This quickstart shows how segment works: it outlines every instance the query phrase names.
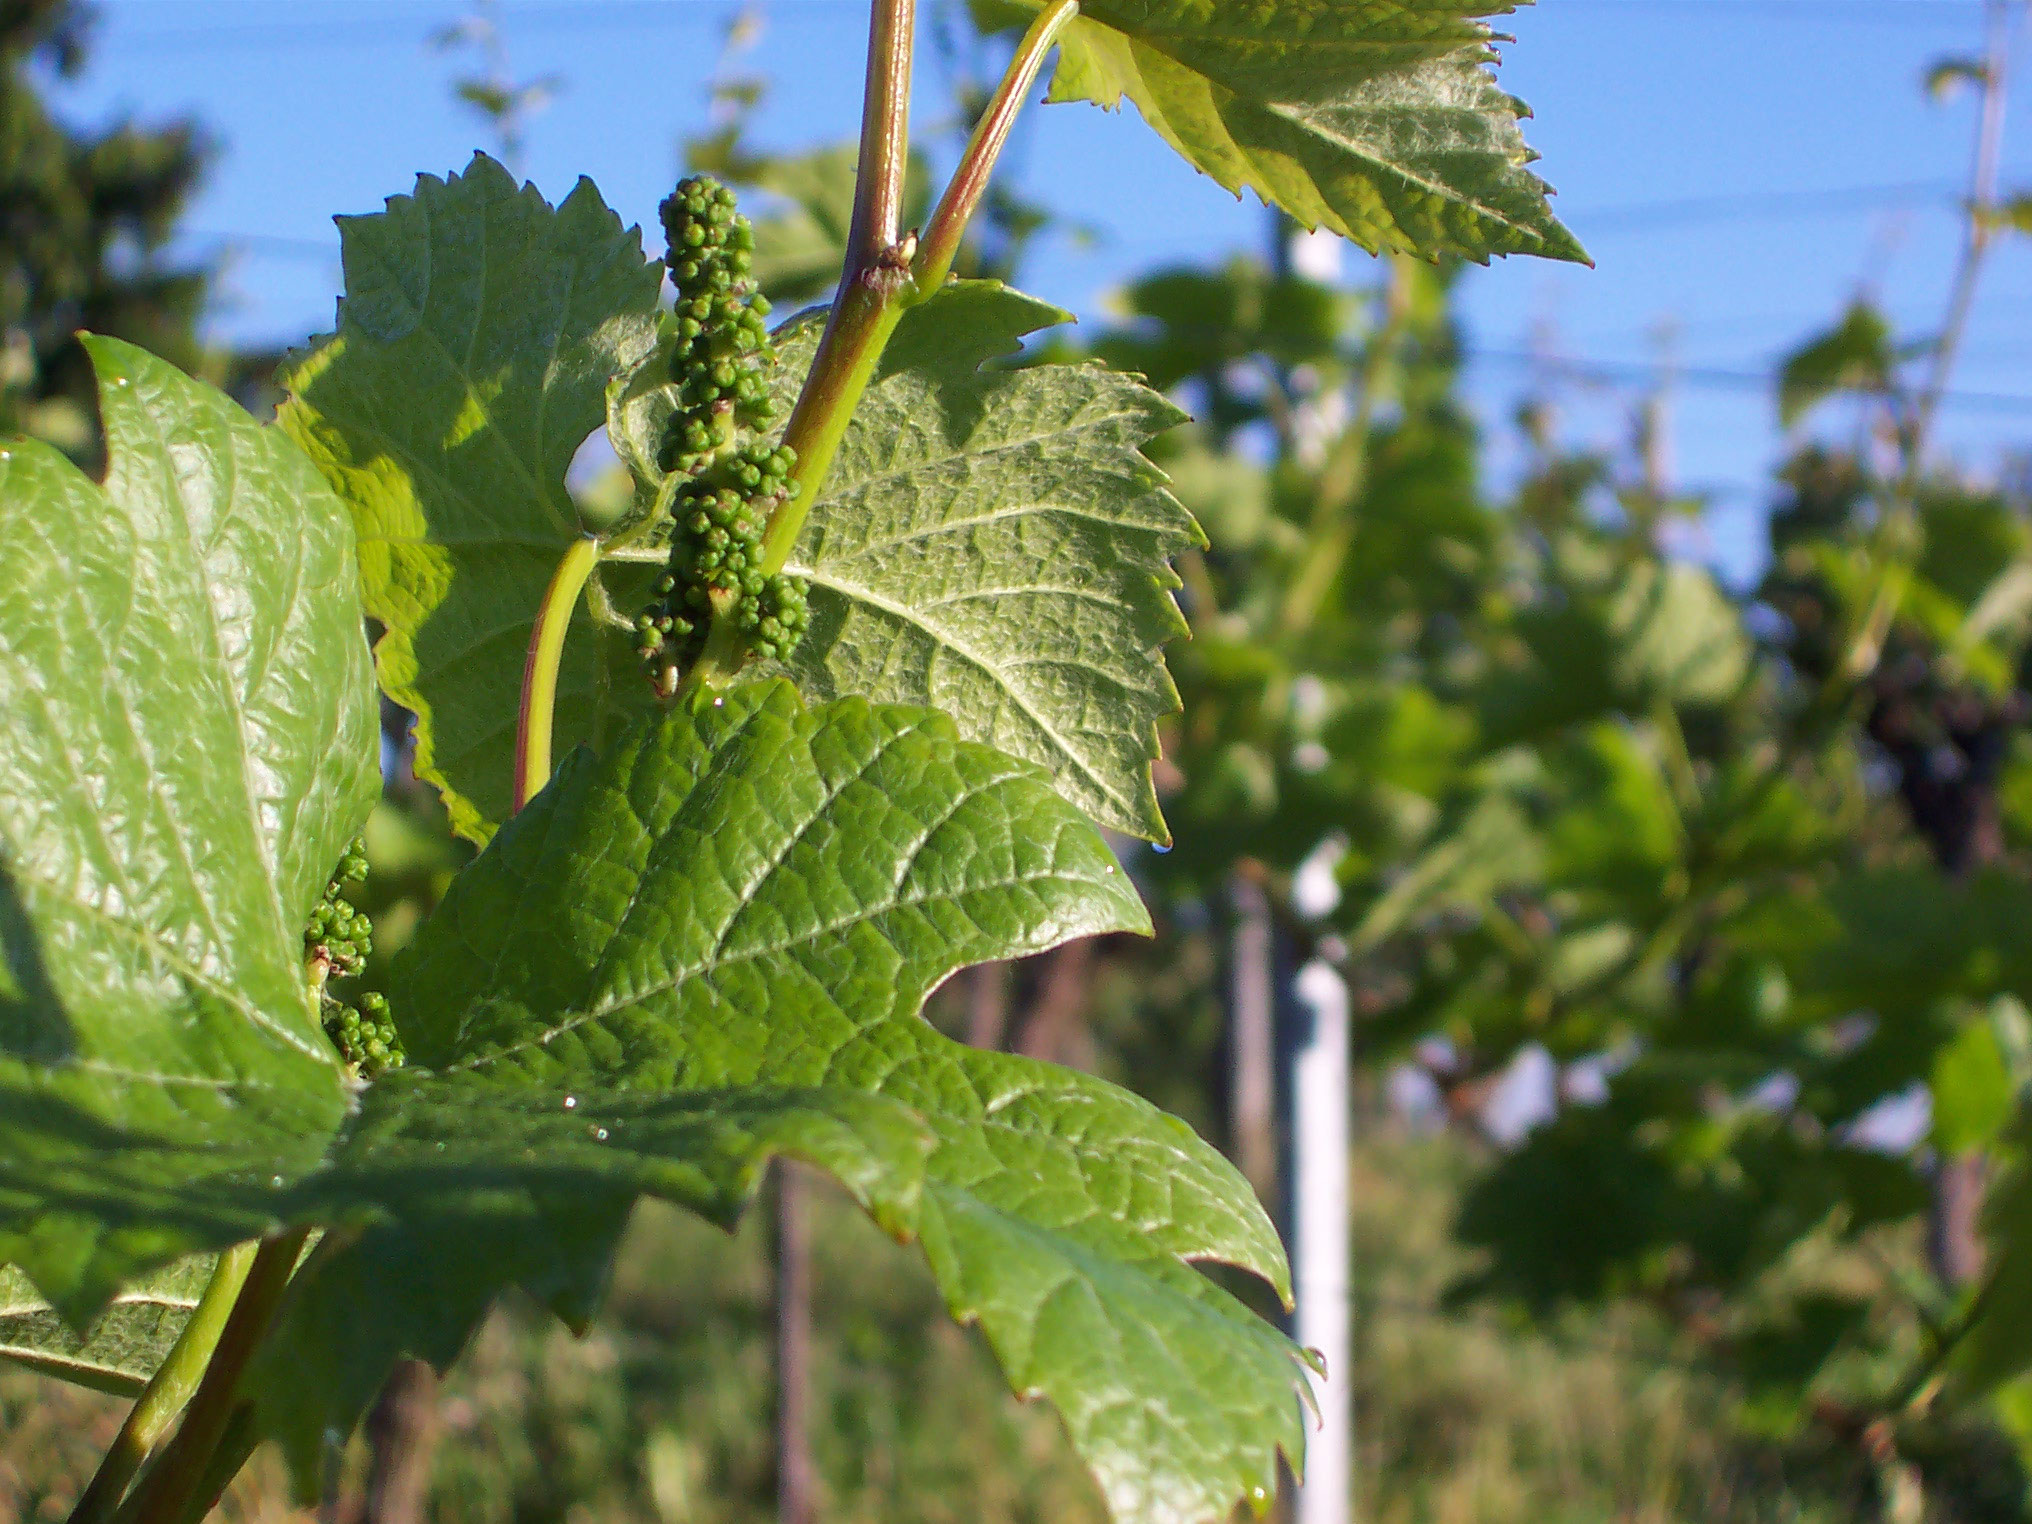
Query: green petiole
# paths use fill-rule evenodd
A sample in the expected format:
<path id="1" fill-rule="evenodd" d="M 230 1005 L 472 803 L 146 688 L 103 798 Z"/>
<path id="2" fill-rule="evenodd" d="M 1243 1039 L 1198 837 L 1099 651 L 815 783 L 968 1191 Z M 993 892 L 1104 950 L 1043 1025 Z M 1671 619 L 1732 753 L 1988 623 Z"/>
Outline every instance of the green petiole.
<path id="1" fill-rule="evenodd" d="M 562 558 L 540 603 L 526 658 L 517 729 L 513 804 L 518 811 L 545 785 L 550 775 L 557 681 L 565 638 L 581 594 L 600 553 L 600 542 L 589 537 L 575 541 Z"/>
<path id="2" fill-rule="evenodd" d="M 164 1361 L 136 1401 L 93 1478 L 70 1515 L 69 1524 L 101 1524 L 113 1516 L 130 1483 L 198 1389 L 256 1255 L 256 1244 L 249 1242 L 227 1249 L 220 1255 L 204 1291 Z"/>

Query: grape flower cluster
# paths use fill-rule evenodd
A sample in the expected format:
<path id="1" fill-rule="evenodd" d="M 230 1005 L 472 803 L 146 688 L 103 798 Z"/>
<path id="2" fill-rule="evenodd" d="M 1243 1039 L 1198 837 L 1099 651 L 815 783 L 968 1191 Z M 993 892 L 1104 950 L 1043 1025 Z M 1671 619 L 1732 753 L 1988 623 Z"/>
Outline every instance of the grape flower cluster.
<path id="1" fill-rule="evenodd" d="M 363 992 L 349 1003 L 330 994 L 330 983 L 356 978 L 362 971 L 372 950 L 371 919 L 353 905 L 345 892 L 348 885 L 364 879 L 369 869 L 363 839 L 346 848 L 305 928 L 305 954 L 320 992 L 322 1025 L 346 1064 L 365 1079 L 403 1065 L 405 1056 L 384 996 L 376 992 Z"/>
<path id="2" fill-rule="evenodd" d="M 775 419 L 768 374 L 777 357 L 764 323 L 770 307 L 752 280 L 753 233 L 729 189 L 707 175 L 683 180 L 660 207 L 668 244 L 666 260 L 676 291 L 671 375 L 677 402 L 665 432 L 660 465 L 682 477 L 673 494 L 670 558 L 651 605 L 636 622 L 639 651 L 661 689 L 670 692 L 680 669 L 699 655 L 711 620 L 728 619 L 756 655 L 780 661 L 794 650 L 808 621 L 804 580 L 762 570 L 762 542 L 771 513 L 788 497 L 796 456 L 788 447 L 741 441 L 741 434 L 766 431 Z"/>

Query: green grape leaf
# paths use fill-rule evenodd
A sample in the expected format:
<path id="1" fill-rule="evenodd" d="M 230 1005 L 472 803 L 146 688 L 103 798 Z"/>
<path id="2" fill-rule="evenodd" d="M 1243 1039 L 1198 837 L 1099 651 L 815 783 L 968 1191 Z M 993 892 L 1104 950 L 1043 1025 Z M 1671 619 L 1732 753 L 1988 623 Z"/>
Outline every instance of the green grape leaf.
<path id="1" fill-rule="evenodd" d="M 1483 706 L 1484 740 L 1492 746 L 1542 737 L 1561 728 L 1613 714 L 1646 715 L 1659 703 L 1688 707 L 1725 704 L 1739 691 L 1752 670 L 1754 646 L 1739 612 L 1705 569 L 1681 563 L 1641 562 L 1629 568 L 1605 562 L 1563 567 L 1558 581 L 1564 600 L 1522 610 L 1515 625 L 1522 642 L 1486 680 Z"/>
<path id="2" fill-rule="evenodd" d="M 597 759 L 580 752 L 457 882 L 399 964 L 397 1018 L 414 1061 L 506 1084 L 715 1092 L 758 1086 L 885 1097 L 921 1115 L 935 1134 L 920 1222 L 926 1251 L 954 1315 L 979 1323 L 1018 1389 L 1053 1400 L 1122 1520 L 1209 1518 L 1274 1485 L 1277 1449 L 1296 1456 L 1303 1437 L 1291 1346 L 1187 1263 L 1219 1259 L 1259 1273 L 1288 1295 L 1287 1272 L 1275 1234 L 1234 1169 L 1182 1124 L 1104 1081 L 946 1040 L 918 1016 L 927 993 L 961 965 L 1028 954 L 1076 935 L 1148 928 L 1141 904 L 1101 839 L 1033 766 L 961 740 L 945 715 L 848 698 L 808 711 L 777 681 L 692 696 Z M 586 1277 L 546 1289 L 572 1304 Z M 387 1247 L 373 1263 L 428 1260 Z"/>
<path id="3" fill-rule="evenodd" d="M 356 1119 L 333 1146 L 327 1172 L 302 1183 L 300 1211 L 354 1230 L 311 1258 L 249 1378 L 264 1433 L 282 1440 L 305 1495 L 313 1495 L 327 1429 L 349 1432 L 400 1354 L 451 1364 L 500 1292 L 518 1285 L 583 1328 L 603 1291 L 611 1251 L 637 1194 L 647 1191 L 731 1228 L 772 1157 L 790 1157 L 827 1171 L 884 1227 L 900 1237 L 915 1226 L 930 1135 L 899 1102 L 846 1087 L 780 1092 L 757 1087 L 671 1093 L 621 1064 L 607 1082 L 541 1084 L 510 1068 L 436 1075 L 399 1071 L 368 1089 Z"/>
<path id="4" fill-rule="evenodd" d="M 202 1256 L 173 1263 L 126 1286 L 85 1334 L 76 1333 L 18 1270 L 0 1266 L 0 1356 L 76 1384 L 124 1396 L 137 1395 L 171 1348 L 202 1293 L 214 1262 Z"/>
<path id="5" fill-rule="evenodd" d="M 1231 192 L 1249 188 L 1308 227 L 1325 226 L 1368 249 L 1487 260 L 1491 255 L 1521 253 L 1586 262 L 1586 253 L 1550 211 L 1547 186 L 1526 167 L 1535 159 L 1517 127 L 1527 108 L 1496 86 L 1494 36 L 1480 18 L 1514 11 L 1505 0 L 1278 0 L 1243 7 L 1206 0 L 1088 0 L 1062 35 L 1050 100 L 1086 100 L 1114 110 L 1126 96 L 1172 148 Z M 1043 0 L 997 0 L 997 10 L 1035 14 Z"/>
<path id="6" fill-rule="evenodd" d="M 294 447 L 221 396 L 131 345 L 91 338 L 111 463 L 103 489 L 39 443 L 0 446 L 0 761 L 0 1262 L 20 1265 L 68 1316 L 88 1315 L 133 1270 L 260 1231 L 269 1216 L 230 1181 L 306 1168 L 346 1106 L 340 1074 L 303 971 L 303 927 L 333 865 L 378 798 L 377 726 L 345 511 Z"/>
<path id="7" fill-rule="evenodd" d="M 345 844 L 359 832 L 380 793 L 377 717 L 347 510 L 283 433 L 258 425 L 223 396 L 128 346 L 94 338 L 112 465 L 103 491 L 44 444 L 0 446 L 0 717 L 11 742 L 0 759 L 0 1264 L 18 1266 L 37 1302 L 7 1277 L 8 1338 L 53 1372 L 98 1384 L 144 1376 L 175 1311 L 147 1321 L 145 1272 L 178 1257 L 297 1225 L 384 1232 L 413 1219 L 461 1220 L 477 1243 L 510 1230 L 527 1199 L 626 1203 L 645 1190 L 728 1220 L 768 1157 L 784 1152 L 830 1170 L 896 1232 L 913 1222 L 930 1136 L 899 1102 L 879 1096 L 553 1091 L 416 1072 L 349 1094 L 304 969 L 304 924 Z M 483 1304 L 504 1285 L 582 1263 L 575 1241 L 538 1239 L 468 1290 Z M 444 1305 L 421 1296 L 408 1316 L 428 1319 Z M 42 1306 L 47 1303 L 76 1337 L 61 1339 Z"/>
<path id="8" fill-rule="evenodd" d="M 812 702 L 849 694 L 938 708 L 954 717 L 964 736 L 1048 768 L 1062 793 L 1106 828 L 1168 841 L 1150 777 L 1158 719 L 1179 707 L 1161 647 L 1186 629 L 1173 600 L 1169 556 L 1205 540 L 1139 447 L 1183 416 L 1138 380 L 1092 365 L 994 368 L 1028 333 L 1067 320 L 1062 312 L 991 282 L 954 282 L 903 318 L 794 550 L 789 569 L 810 578 L 811 627 L 785 670 Z M 815 320 L 785 335 L 781 384 L 787 393 L 806 369 L 818 336 Z"/>
<path id="9" fill-rule="evenodd" d="M 347 281 L 336 333 L 288 368 L 280 420 L 354 510 L 366 610 L 386 628 L 375 653 L 383 689 L 418 715 L 416 772 L 442 789 L 456 830 L 482 843 L 511 808 L 514 732 L 526 647 L 544 590 L 567 546 L 587 532 L 565 484 L 574 453 L 605 419 L 611 380 L 634 369 L 653 347 L 660 267 L 644 259 L 639 229 L 625 229 L 585 179 L 556 209 L 482 154 L 460 176 L 419 178 L 414 195 L 393 197 L 380 215 L 340 218 Z M 600 621 L 625 623 L 642 601 L 639 572 L 608 566 L 577 611 L 560 672 L 555 730 L 561 742 L 598 741 L 651 701 L 627 638 L 597 639 Z M 625 592 L 607 586 L 617 569 L 632 580 Z"/>

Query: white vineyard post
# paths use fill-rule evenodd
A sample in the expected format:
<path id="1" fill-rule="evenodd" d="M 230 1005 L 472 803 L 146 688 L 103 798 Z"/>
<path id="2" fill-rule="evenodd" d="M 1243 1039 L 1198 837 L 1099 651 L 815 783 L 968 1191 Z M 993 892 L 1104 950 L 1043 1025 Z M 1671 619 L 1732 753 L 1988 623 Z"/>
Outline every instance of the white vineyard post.
<path id="1" fill-rule="evenodd" d="M 1290 1063 L 1290 1234 L 1296 1303 L 1293 1333 L 1298 1344 L 1325 1357 L 1328 1379 L 1312 1379 L 1320 1425 L 1309 1437 L 1304 1483 L 1297 1496 L 1296 1524 L 1348 1524 L 1353 1514 L 1353 1455 L 1355 1431 L 1350 1224 L 1351 1062 L 1350 999 L 1346 981 L 1326 962 L 1316 958 L 1301 969 L 1292 987 L 1295 1020 Z"/>

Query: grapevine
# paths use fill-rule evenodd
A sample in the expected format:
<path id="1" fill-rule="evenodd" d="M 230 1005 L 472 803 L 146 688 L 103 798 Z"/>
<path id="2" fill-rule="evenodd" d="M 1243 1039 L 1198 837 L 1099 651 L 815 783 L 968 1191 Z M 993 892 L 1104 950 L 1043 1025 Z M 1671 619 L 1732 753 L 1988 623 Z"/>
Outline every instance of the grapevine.
<path id="1" fill-rule="evenodd" d="M 773 343 L 755 230 L 716 180 L 686 179 L 663 204 L 664 258 L 584 181 L 557 205 L 485 154 L 339 225 L 347 283 L 334 330 L 289 360 L 273 424 L 132 342 L 88 333 L 108 470 L 95 480 L 52 443 L 0 443 L 0 723 L 21 739 L 1 764 L 0 1356 L 139 1394 L 70 1524 L 196 1524 L 259 1444 L 283 1446 L 301 1502 L 335 1504 L 336 1463 L 391 1369 L 452 1358 L 511 1287 L 588 1319 L 632 1202 L 644 1195 L 731 1225 L 777 1159 L 829 1175 L 893 1239 L 922 1241 L 944 1305 L 998 1354 L 1018 1392 L 1053 1402 L 1120 1524 L 1181 1524 L 1264 1508 L 1305 1447 L 1306 1352 L 1191 1265 L 1221 1263 L 1291 1304 L 1298 1280 L 1247 1180 L 1213 1146 L 1103 1079 L 957 1043 L 924 1018 L 930 996 L 960 971 L 1153 927 L 1108 828 L 1168 841 L 1152 770 L 1178 699 L 1163 648 L 1187 631 L 1170 565 L 1216 586 L 1234 579 L 1143 451 L 1183 416 L 1161 393 L 1105 365 L 1008 364 L 1057 309 L 995 281 L 951 278 L 1016 120 L 1058 54 L 1053 95 L 1131 101 L 1196 169 L 1372 247 L 1432 258 L 1583 254 L 1551 214 L 1472 3 L 1440 27 L 1361 0 L 1275 0 L 1229 8 L 1044 0 L 994 8 L 1027 23 L 940 196 L 919 219 L 910 168 L 916 0 L 872 0 L 850 215 L 829 152 L 809 177 L 757 179 L 816 219 L 841 267 L 830 314 Z M 379 695 L 416 715 L 412 770 L 479 854 L 456 871 L 421 839 L 348 848 L 388 797 Z M 377 1406 L 370 1477 L 419 1476 L 407 1377 Z M 1326 561 L 1338 596 L 1374 429 L 1361 413 Z M 576 513 L 571 465 L 602 422 L 623 469 Z M 387 891 L 412 870 L 430 881 L 416 925 Z M 823 584 L 824 639 L 809 639 L 808 581 Z M 1349 142 L 1351 121 L 1384 121 L 1386 143 Z M 628 680 L 638 652 L 662 706 Z"/>
<path id="2" fill-rule="evenodd" d="M 657 597 L 637 621 L 640 654 L 662 692 L 672 693 L 681 670 L 699 655 L 712 618 L 728 618 L 755 655 L 781 661 L 796 648 L 808 620 L 804 580 L 762 568 L 762 539 L 771 513 L 788 496 L 796 454 L 785 446 L 740 441 L 738 435 L 768 430 L 776 415 L 768 380 L 777 356 L 765 325 L 770 306 L 751 277 L 753 233 L 729 189 L 707 175 L 682 180 L 660 209 L 668 243 L 666 262 L 676 293 L 671 374 L 677 401 L 662 442 L 661 466 L 681 476 L 672 499 L 672 538 L 667 570 L 657 585 Z"/>

